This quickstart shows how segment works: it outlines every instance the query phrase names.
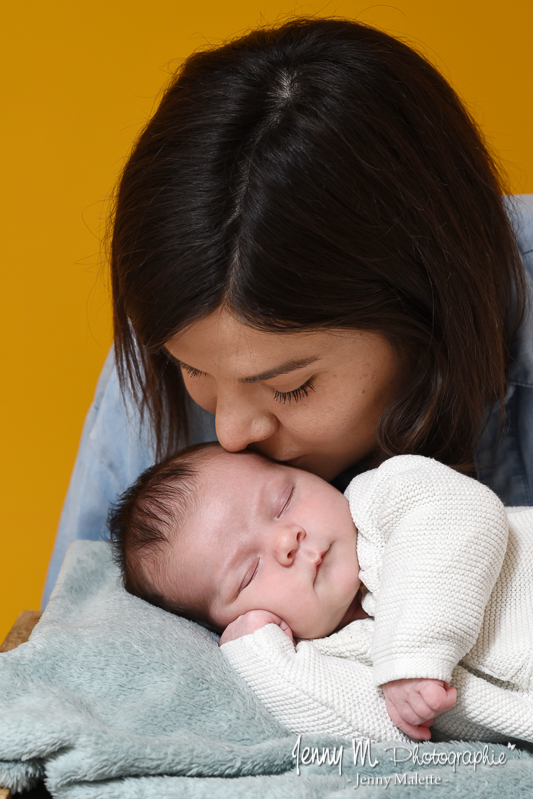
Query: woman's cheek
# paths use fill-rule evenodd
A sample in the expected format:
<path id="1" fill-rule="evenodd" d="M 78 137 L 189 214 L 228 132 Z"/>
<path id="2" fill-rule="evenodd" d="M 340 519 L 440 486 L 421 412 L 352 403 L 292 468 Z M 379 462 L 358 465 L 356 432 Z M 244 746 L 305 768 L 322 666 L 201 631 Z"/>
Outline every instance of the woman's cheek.
<path id="1" fill-rule="evenodd" d="M 192 400 L 205 410 L 211 413 L 215 414 L 216 410 L 216 394 L 212 387 L 209 386 L 209 380 L 204 378 L 184 378 L 185 387 Z"/>
<path id="2" fill-rule="evenodd" d="M 310 402 L 305 399 L 291 407 L 282 405 L 277 415 L 279 419 L 283 421 L 285 426 L 296 434 L 300 434 L 307 439 L 310 435 L 316 443 L 320 440 L 329 441 L 340 432 L 345 432 L 348 424 L 351 420 L 351 414 L 326 394 L 321 396 L 313 395 Z"/>

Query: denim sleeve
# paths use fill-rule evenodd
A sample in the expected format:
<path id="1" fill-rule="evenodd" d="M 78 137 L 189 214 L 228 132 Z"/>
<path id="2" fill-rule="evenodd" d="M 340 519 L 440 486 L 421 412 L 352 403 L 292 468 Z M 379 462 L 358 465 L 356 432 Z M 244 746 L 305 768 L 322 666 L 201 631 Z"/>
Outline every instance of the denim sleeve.
<path id="1" fill-rule="evenodd" d="M 154 462 L 154 453 L 148 424 L 140 424 L 139 412 L 130 398 L 122 396 L 114 361 L 113 349 L 107 358 L 98 382 L 94 399 L 86 418 L 75 464 L 61 516 L 43 595 L 42 606 L 46 605 L 68 546 L 76 539 L 100 540 L 108 537 L 106 522 L 109 505 L 137 478 L 140 473 Z M 216 439 L 214 416 L 194 406 L 191 423 L 191 443 Z"/>

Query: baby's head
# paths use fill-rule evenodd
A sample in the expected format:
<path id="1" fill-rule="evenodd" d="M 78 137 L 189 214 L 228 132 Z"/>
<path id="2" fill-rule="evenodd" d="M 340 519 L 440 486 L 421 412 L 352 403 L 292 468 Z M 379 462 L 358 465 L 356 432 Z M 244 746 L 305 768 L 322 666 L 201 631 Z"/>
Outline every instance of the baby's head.
<path id="1" fill-rule="evenodd" d="M 268 610 L 284 619 L 298 638 L 315 638 L 330 634 L 345 618 L 360 586 L 356 546 L 356 532 L 346 498 L 329 484 L 313 474 L 269 460 L 253 452 L 228 453 L 215 443 L 186 449 L 180 455 L 148 469 L 120 499 L 111 512 L 109 522 L 112 543 L 128 591 L 156 605 L 220 631 L 248 610 Z"/>

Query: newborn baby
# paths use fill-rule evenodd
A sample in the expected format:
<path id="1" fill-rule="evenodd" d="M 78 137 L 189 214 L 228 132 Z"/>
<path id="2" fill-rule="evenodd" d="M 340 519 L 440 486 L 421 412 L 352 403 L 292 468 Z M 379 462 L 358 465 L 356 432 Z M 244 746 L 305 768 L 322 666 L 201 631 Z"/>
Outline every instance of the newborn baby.
<path id="1" fill-rule="evenodd" d="M 504 507 L 490 490 L 440 464 L 418 456 L 400 456 L 352 480 L 345 496 L 315 475 L 267 459 L 251 452 L 227 453 L 217 444 L 197 446 L 145 472 L 121 499 L 110 516 L 111 537 L 128 591 L 154 604 L 222 632 L 223 651 L 279 718 L 300 733 L 302 721 L 288 718 L 275 698 L 289 660 L 305 668 L 311 642 L 302 641 L 295 650 L 292 640 L 330 637 L 322 655 L 336 661 L 350 656 L 367 670 L 357 678 L 357 694 L 364 682 L 374 715 L 383 701 L 392 722 L 413 738 L 430 738 L 429 726 L 437 715 L 454 707 L 457 692 L 448 684 L 453 669 L 470 655 L 475 670 L 484 664 L 488 625 L 491 636 L 495 613 L 484 614 L 502 566 L 507 545 L 508 525 Z M 265 656 L 251 649 L 258 636 L 285 653 L 283 663 L 269 666 L 270 677 L 278 679 L 256 678 L 266 670 L 253 662 Z M 370 735 L 372 725 L 363 715 L 361 724 L 348 730 Z M 326 722 L 321 731 L 347 733 L 344 727 Z M 341 639 L 352 654 L 337 651 Z M 372 677 L 368 675 L 370 647 Z"/>

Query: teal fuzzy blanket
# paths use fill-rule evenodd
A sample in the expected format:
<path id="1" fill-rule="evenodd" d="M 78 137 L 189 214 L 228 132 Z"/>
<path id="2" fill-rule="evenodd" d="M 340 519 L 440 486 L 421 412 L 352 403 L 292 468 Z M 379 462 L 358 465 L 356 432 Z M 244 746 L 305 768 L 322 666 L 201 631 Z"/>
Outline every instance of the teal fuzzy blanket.
<path id="1" fill-rule="evenodd" d="M 29 642 L 11 652 L 0 654 L 0 785 L 21 792 L 43 779 L 52 795 L 72 799 L 150 799 L 217 797 L 231 799 L 322 797 L 341 799 L 348 797 L 415 797 L 430 791 L 444 797 L 529 797 L 533 792 L 533 756 L 516 742 L 508 746 L 473 743 L 375 744 L 322 737 L 296 737 L 273 718 L 220 654 L 217 638 L 205 629 L 142 602 L 124 592 L 106 543 L 78 541 L 71 546 L 51 600 Z"/>

